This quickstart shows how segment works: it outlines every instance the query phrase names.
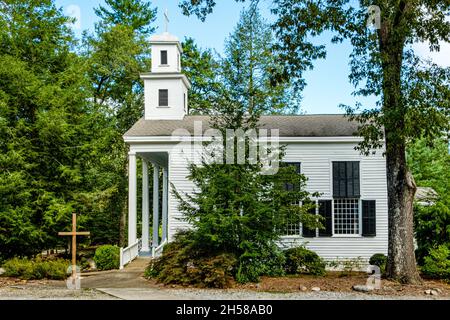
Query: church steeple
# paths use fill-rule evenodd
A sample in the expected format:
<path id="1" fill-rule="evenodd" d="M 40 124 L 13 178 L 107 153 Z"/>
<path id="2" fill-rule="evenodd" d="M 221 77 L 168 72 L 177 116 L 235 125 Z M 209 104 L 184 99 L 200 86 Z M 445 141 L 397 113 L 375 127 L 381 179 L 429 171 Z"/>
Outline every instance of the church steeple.
<path id="1" fill-rule="evenodd" d="M 141 77 L 144 81 L 145 109 L 145 120 L 182 120 L 188 113 L 188 91 L 191 85 L 189 81 L 185 75 L 181 73 L 181 56 L 183 52 L 182 47 L 177 37 L 167 32 L 152 36 L 150 40 L 152 61 L 151 72 L 142 74 Z M 168 22 L 167 13 L 166 20 Z"/>

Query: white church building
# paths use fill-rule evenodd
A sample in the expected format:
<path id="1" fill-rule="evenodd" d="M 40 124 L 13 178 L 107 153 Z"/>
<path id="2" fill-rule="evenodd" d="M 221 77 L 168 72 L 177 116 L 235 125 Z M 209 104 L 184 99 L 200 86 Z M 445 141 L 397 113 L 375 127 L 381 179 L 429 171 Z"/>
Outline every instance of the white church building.
<path id="1" fill-rule="evenodd" d="M 370 156 L 361 155 L 355 148 L 361 138 L 354 135 L 358 125 L 341 115 L 300 115 L 288 116 L 261 116 L 259 128 L 279 130 L 279 143 L 286 146 L 284 161 L 296 166 L 297 170 L 308 178 L 307 190 L 318 193 L 316 214 L 325 216 L 325 230 L 306 230 L 299 224 L 286 224 L 286 231 L 279 245 L 286 247 L 304 244 L 326 260 L 362 258 L 366 260 L 375 253 L 387 253 L 388 237 L 386 166 L 381 150 Z M 191 84 L 182 71 L 181 62 L 182 48 L 178 38 L 166 32 L 151 38 L 152 52 L 152 71 L 141 75 L 145 88 L 145 115 L 123 137 L 129 148 L 129 192 L 128 247 L 121 249 L 121 267 L 139 255 L 159 255 L 164 244 L 171 241 L 178 230 L 189 227 L 182 219 L 182 214 L 178 208 L 178 202 L 171 190 L 174 186 L 180 194 L 192 192 L 194 184 L 187 178 L 189 161 L 180 142 L 191 143 L 198 134 L 198 123 L 206 131 L 209 127 L 209 118 L 205 116 L 189 115 L 188 94 Z M 138 161 L 142 163 L 142 179 L 138 179 L 137 168 Z M 138 203 L 138 189 L 142 194 L 142 203 Z M 149 178 L 153 179 L 153 188 L 149 190 Z M 137 231 L 139 215 L 142 229 Z M 153 228 L 149 231 L 150 218 Z"/>

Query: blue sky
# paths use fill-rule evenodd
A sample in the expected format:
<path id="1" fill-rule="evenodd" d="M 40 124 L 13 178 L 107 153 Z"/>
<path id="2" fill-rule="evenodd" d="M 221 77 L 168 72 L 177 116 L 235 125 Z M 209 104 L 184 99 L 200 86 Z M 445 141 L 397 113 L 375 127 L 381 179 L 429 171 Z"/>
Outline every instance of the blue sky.
<path id="1" fill-rule="evenodd" d="M 341 104 L 355 105 L 356 101 L 362 102 L 364 107 L 371 108 L 375 103 L 375 98 L 356 98 L 351 95 L 353 88 L 348 81 L 349 68 L 348 57 L 352 47 L 346 43 L 337 45 L 328 45 L 328 54 L 326 60 L 316 61 L 314 70 L 308 71 L 305 75 L 307 86 L 303 93 L 303 100 L 300 108 L 308 114 L 344 113 L 342 109 L 337 106 Z M 239 14 L 244 5 L 230 0 L 218 2 L 213 14 L 209 15 L 204 23 L 193 16 L 189 17 L 182 15 L 181 10 L 178 6 L 178 0 L 152 0 L 153 7 L 158 7 L 158 15 L 156 23 L 158 27 L 157 33 L 163 32 L 164 26 L 163 12 L 167 9 L 170 17 L 169 32 L 181 38 L 192 37 L 203 48 L 212 48 L 220 54 L 223 52 L 224 40 L 232 31 L 239 18 Z M 97 18 L 94 12 L 94 8 L 102 4 L 104 0 L 56 0 L 56 4 L 64 9 L 65 14 L 78 16 L 79 10 L 79 18 L 78 25 L 74 27 L 76 34 L 80 35 L 82 30 L 92 29 Z M 265 7 L 263 2 L 262 13 L 269 19 L 271 18 L 269 8 Z M 327 35 L 320 38 L 329 43 Z M 421 49 L 426 51 L 426 45 Z"/>

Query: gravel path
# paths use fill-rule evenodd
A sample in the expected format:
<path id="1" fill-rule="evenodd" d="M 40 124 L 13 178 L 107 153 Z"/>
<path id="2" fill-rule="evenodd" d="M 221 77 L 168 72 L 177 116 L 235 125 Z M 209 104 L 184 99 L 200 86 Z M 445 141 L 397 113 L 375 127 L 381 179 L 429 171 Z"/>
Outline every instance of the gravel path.
<path id="1" fill-rule="evenodd" d="M 36 285 L 30 286 L 23 286 L 15 286 L 3 287 L 0 288 L 0 300 L 113 300 L 120 299 L 94 289 L 71 290 L 61 287 Z"/>
<path id="2" fill-rule="evenodd" d="M 441 297 L 421 296 L 393 296 L 359 293 L 335 292 L 306 292 L 284 293 L 254 292 L 256 291 L 230 289 L 226 290 L 202 289 L 151 289 L 135 288 L 131 289 L 123 288 L 104 288 L 98 290 L 116 297 L 126 300 L 162 300 L 166 299 L 177 300 L 399 300 L 420 300 L 425 299 L 429 300 L 446 299 Z"/>

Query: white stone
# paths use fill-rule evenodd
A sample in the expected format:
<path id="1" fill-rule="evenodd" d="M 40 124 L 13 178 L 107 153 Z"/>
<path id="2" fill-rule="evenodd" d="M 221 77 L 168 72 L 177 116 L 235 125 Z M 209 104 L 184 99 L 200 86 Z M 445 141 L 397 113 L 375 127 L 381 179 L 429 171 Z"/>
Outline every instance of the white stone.
<path id="1" fill-rule="evenodd" d="M 5 269 L 1 268 L 0 269 L 0 275 L 4 274 L 5 273 Z"/>
<path id="2" fill-rule="evenodd" d="M 307 287 L 302 285 L 302 286 L 299 287 L 300 290 L 304 292 L 307 291 Z"/>
<path id="3" fill-rule="evenodd" d="M 428 289 L 424 291 L 424 293 L 430 295 L 431 294 L 431 290 L 429 289 Z"/>
<path id="4" fill-rule="evenodd" d="M 439 295 L 438 291 L 435 290 L 431 290 L 431 293 L 429 294 L 434 295 Z"/>
<path id="5" fill-rule="evenodd" d="M 312 287 L 311 290 L 315 292 L 317 292 L 321 290 L 319 287 Z"/>
<path id="6" fill-rule="evenodd" d="M 360 292 L 369 292 L 374 290 L 374 287 L 365 285 L 355 285 L 351 288 L 354 290 Z"/>

